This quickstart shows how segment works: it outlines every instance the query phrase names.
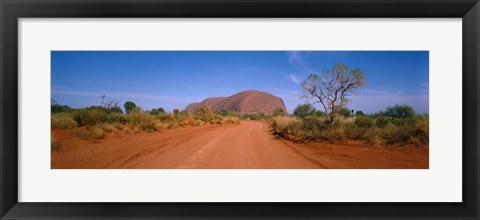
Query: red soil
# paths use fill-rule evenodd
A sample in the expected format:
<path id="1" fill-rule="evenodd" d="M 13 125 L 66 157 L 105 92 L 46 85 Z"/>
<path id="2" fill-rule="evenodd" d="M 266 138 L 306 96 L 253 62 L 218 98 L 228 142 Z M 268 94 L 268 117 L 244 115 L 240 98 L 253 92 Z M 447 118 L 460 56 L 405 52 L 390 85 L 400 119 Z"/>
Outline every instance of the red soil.
<path id="1" fill-rule="evenodd" d="M 270 133 L 268 123 L 261 121 L 243 121 L 239 124 L 209 125 L 203 126 L 179 128 L 150 133 L 126 134 L 124 132 L 98 140 L 74 140 L 69 135 L 70 131 L 58 129 L 51 130 L 60 142 L 60 149 L 51 151 L 51 165 L 53 169 L 112 168 L 186 168 L 219 169 L 233 168 L 238 169 L 260 168 L 264 169 L 277 168 L 291 169 L 306 168 L 415 168 L 428 169 L 428 146 L 416 148 L 412 146 L 396 147 L 372 147 L 356 142 L 341 144 L 313 143 L 299 144 L 279 139 Z"/>

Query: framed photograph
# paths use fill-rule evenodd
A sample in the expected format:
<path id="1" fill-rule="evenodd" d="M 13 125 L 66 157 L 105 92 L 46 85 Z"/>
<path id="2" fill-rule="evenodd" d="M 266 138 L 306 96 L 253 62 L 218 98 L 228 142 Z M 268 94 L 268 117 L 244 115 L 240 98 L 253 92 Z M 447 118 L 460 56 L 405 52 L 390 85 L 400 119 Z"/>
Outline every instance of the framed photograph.
<path id="1" fill-rule="evenodd" d="M 110 1 L 73 0 L 51 1 L 1 1 L 1 139 L 1 219 L 55 219 L 231 218 L 260 219 L 285 218 L 342 219 L 371 218 L 394 219 L 479 219 L 479 194 L 479 130 L 479 5 L 477 0 L 461 1 L 333 1 L 329 0 L 297 1 L 284 0 L 264 1 Z"/>

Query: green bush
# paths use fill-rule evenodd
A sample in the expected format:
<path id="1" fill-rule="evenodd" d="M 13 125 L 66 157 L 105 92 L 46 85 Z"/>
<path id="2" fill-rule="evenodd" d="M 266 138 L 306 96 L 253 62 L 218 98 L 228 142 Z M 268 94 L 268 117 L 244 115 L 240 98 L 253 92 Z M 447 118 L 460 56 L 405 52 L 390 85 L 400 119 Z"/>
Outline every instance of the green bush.
<path id="1" fill-rule="evenodd" d="M 64 105 L 54 104 L 56 105 L 51 105 L 51 111 L 52 115 L 53 113 L 57 113 L 72 112 L 72 108 L 70 106 Z"/>
<path id="2" fill-rule="evenodd" d="M 161 114 L 165 114 L 166 113 L 164 109 L 160 107 L 160 108 L 155 109 L 154 107 L 150 112 L 150 114 L 155 115 Z"/>
<path id="3" fill-rule="evenodd" d="M 355 125 L 359 126 L 360 127 L 372 127 L 374 125 L 374 121 L 370 117 L 364 116 L 357 116 L 354 121 Z"/>
<path id="4" fill-rule="evenodd" d="M 57 113 L 72 112 L 72 108 L 70 106 L 66 105 L 61 105 L 56 102 L 56 100 L 52 99 L 51 100 L 51 114 Z"/>
<path id="5" fill-rule="evenodd" d="M 241 119 L 260 120 L 272 118 L 270 116 L 266 115 L 263 113 L 256 113 L 254 114 L 245 114 L 241 116 Z"/>
<path id="6" fill-rule="evenodd" d="M 132 111 L 137 107 L 135 103 L 130 101 L 128 101 L 124 103 L 124 107 L 126 111 L 127 115 L 128 114 Z"/>
<path id="7" fill-rule="evenodd" d="M 294 110 L 294 115 L 301 118 L 308 116 L 315 115 L 316 111 L 316 110 L 312 105 L 308 104 L 300 104 L 302 105 L 298 105 Z"/>
<path id="8" fill-rule="evenodd" d="M 230 111 L 226 109 L 216 109 L 214 110 L 215 114 L 225 117 L 228 116 L 233 116 L 238 117 L 238 113 Z"/>
<path id="9" fill-rule="evenodd" d="M 86 108 L 84 109 L 80 109 L 73 112 L 73 118 L 77 123 L 79 126 L 92 125 L 99 124 L 105 122 L 107 118 L 107 114 L 105 110 L 100 108 Z"/>
<path id="10" fill-rule="evenodd" d="M 405 105 L 397 105 L 387 107 L 385 111 L 380 113 L 382 115 L 398 118 L 406 118 L 415 116 L 415 112 L 411 106 Z"/>
<path id="11" fill-rule="evenodd" d="M 51 128 L 57 128 L 66 129 L 70 129 L 78 126 L 76 121 L 73 119 L 71 114 L 67 113 L 57 113 L 51 115 Z"/>
<path id="12" fill-rule="evenodd" d="M 341 108 L 338 113 L 343 116 L 345 117 L 349 117 L 351 114 L 351 110 L 350 110 L 347 108 Z"/>
<path id="13" fill-rule="evenodd" d="M 274 110 L 272 114 L 273 117 L 280 116 L 285 116 L 288 114 L 284 111 L 285 110 L 281 108 L 278 108 L 274 109 Z"/>

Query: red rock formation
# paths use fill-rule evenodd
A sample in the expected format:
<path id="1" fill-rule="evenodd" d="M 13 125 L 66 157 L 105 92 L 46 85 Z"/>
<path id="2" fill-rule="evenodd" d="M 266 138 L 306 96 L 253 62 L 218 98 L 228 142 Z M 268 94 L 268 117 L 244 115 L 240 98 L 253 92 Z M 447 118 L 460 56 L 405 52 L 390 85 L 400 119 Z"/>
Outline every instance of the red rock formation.
<path id="1" fill-rule="evenodd" d="M 268 93 L 255 90 L 248 90 L 233 95 L 228 97 L 213 97 L 205 99 L 201 102 L 193 103 L 189 104 L 185 109 L 190 112 L 194 112 L 195 111 L 202 106 L 207 106 L 212 107 L 215 109 L 226 109 L 230 111 L 236 112 L 240 114 L 246 114 L 263 113 L 269 115 L 271 115 L 276 108 L 280 108 L 287 112 L 285 105 L 283 101 L 280 97 L 275 96 Z"/>

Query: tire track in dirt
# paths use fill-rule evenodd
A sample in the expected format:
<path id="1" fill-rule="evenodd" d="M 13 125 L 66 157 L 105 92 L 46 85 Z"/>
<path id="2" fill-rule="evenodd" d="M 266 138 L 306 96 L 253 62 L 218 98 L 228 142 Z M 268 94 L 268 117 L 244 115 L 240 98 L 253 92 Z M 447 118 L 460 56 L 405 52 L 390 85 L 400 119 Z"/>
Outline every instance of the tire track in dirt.
<path id="1" fill-rule="evenodd" d="M 167 168 L 183 169 L 187 168 L 202 169 L 216 169 L 235 168 L 239 169 L 262 168 L 323 168 L 316 163 L 292 151 L 289 146 L 274 137 L 268 130 L 268 123 L 261 121 L 243 121 L 239 124 L 210 125 L 204 126 L 180 128 L 151 133 L 134 134 L 127 137 L 115 139 L 114 138 L 102 140 L 97 143 L 88 143 L 65 152 L 56 152 L 63 155 L 52 155 L 52 158 L 60 158 L 62 161 L 52 161 L 52 168 L 134 168 L 138 169 Z M 84 152 L 91 152 L 88 157 L 84 156 Z M 72 160 L 78 163 L 71 164 Z"/>

